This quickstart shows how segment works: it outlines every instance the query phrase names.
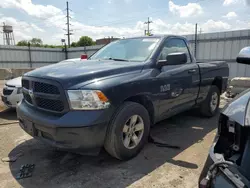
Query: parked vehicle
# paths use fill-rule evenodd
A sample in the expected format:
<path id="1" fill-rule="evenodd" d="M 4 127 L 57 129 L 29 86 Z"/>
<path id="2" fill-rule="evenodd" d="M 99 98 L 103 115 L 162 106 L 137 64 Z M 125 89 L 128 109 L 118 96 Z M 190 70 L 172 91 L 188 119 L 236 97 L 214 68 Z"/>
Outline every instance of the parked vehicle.
<path id="1" fill-rule="evenodd" d="M 3 92 L 1 96 L 1 98 L 3 102 L 7 107 L 12 108 L 16 108 L 17 103 L 22 100 L 23 96 L 22 92 L 22 88 L 21 83 L 22 77 L 18 77 L 7 81 L 5 85 L 4 84 Z M 61 63 L 59 64 L 74 62 L 81 62 L 79 61 L 84 59 L 82 58 L 73 58 L 75 59 L 70 59 L 64 60 L 58 63 Z"/>
<path id="2" fill-rule="evenodd" d="M 226 96 L 229 98 L 233 98 L 237 95 L 246 90 L 249 88 L 250 88 L 250 77 L 236 77 L 232 79 L 229 84 L 228 88 L 226 92 Z"/>
<path id="3" fill-rule="evenodd" d="M 231 102 L 227 104 L 221 112 L 220 117 L 218 124 L 218 132 L 213 144 L 210 149 L 208 157 L 199 179 L 199 183 L 201 188 L 216 188 L 227 187 L 231 188 L 240 187 L 250 187 L 249 181 L 250 179 L 250 110 L 250 88 L 242 93 L 236 96 Z M 250 64 L 250 46 L 242 49 L 237 58 L 238 63 Z"/>
<path id="4" fill-rule="evenodd" d="M 63 66 L 53 65 L 34 70 L 24 75 L 22 81 L 24 100 L 18 105 L 17 112 L 20 125 L 27 133 L 56 147 L 80 153 L 97 153 L 103 146 L 109 154 L 121 160 L 127 160 L 138 154 L 148 140 L 150 126 L 162 120 L 196 106 L 200 107 L 201 114 L 210 117 L 217 112 L 220 99 L 220 94 L 226 90 L 229 71 L 228 65 L 224 62 L 217 61 L 204 63 L 196 61 L 189 48 L 187 40 L 181 36 L 147 36 L 124 39 L 112 42 L 98 51 L 83 63 L 65 64 Z"/>
<path id="5" fill-rule="evenodd" d="M 21 77 L 18 77 L 11 80 L 8 80 L 5 84 L 3 88 L 3 92 L 2 93 L 1 98 L 3 102 L 6 106 L 11 108 L 15 108 L 18 102 L 22 100 L 23 97 L 22 94 Z"/>

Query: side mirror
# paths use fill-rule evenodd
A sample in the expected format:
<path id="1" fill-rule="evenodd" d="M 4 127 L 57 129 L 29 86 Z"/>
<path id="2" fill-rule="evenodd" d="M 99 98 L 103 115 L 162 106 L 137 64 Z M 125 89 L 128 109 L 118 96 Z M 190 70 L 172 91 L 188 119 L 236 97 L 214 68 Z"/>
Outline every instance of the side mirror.
<path id="1" fill-rule="evenodd" d="M 187 54 L 182 52 L 179 52 L 175 53 L 171 53 L 167 55 L 166 60 L 160 60 L 159 59 L 158 64 L 161 68 L 161 66 L 170 65 L 178 65 L 187 63 Z"/>
<path id="2" fill-rule="evenodd" d="M 89 57 L 85 54 L 82 54 L 81 56 L 81 60 L 84 60 L 88 58 Z"/>
<path id="3" fill-rule="evenodd" d="M 159 68 L 160 68 L 167 65 L 168 64 L 167 60 L 158 60 L 157 65 Z"/>
<path id="4" fill-rule="evenodd" d="M 237 62 L 243 64 L 250 64 L 250 46 L 248 47 L 246 47 L 242 49 L 239 53 L 239 54 L 236 59 Z"/>
<path id="5" fill-rule="evenodd" d="M 176 53 L 172 53 L 168 54 L 166 58 L 167 60 L 167 64 L 172 65 L 176 65 L 183 64 L 187 63 L 187 57 L 186 53 L 180 52 Z"/>

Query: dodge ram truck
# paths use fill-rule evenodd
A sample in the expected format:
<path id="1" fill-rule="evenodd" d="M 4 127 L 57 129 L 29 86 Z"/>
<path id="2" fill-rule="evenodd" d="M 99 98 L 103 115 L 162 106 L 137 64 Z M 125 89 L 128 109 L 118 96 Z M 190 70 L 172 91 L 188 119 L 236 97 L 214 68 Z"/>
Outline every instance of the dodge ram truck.
<path id="1" fill-rule="evenodd" d="M 171 116 L 195 107 L 200 109 L 201 114 L 208 117 L 215 115 L 218 110 L 220 99 L 220 94 L 226 90 L 228 80 L 229 70 L 227 63 L 219 61 L 207 62 L 197 62 L 190 50 L 188 41 L 183 37 L 171 35 L 155 35 L 123 39 L 110 43 L 99 50 L 86 60 L 79 63 L 54 64 L 34 70 L 25 74 L 22 79 L 22 84 L 24 99 L 17 105 L 17 113 L 20 126 L 30 135 L 60 149 L 85 154 L 96 154 L 103 147 L 112 156 L 121 160 L 127 160 L 137 155 L 148 140 L 150 128 L 154 124 Z"/>

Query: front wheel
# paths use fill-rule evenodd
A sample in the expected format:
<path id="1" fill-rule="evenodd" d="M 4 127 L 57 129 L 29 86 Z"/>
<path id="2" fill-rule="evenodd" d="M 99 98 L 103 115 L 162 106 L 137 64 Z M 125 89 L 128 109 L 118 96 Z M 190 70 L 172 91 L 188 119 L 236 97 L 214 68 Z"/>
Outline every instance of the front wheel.
<path id="1" fill-rule="evenodd" d="M 218 87 L 214 85 L 212 85 L 210 89 L 206 99 L 202 104 L 200 109 L 203 116 L 210 117 L 214 116 L 217 112 L 219 108 L 220 100 L 220 92 Z"/>
<path id="2" fill-rule="evenodd" d="M 107 152 L 114 157 L 121 160 L 127 160 L 137 155 L 141 150 L 144 146 L 147 141 L 149 133 L 150 125 L 150 120 L 148 112 L 143 106 L 137 103 L 131 102 L 125 102 L 118 110 L 111 122 L 107 131 L 107 133 L 104 146 Z"/>

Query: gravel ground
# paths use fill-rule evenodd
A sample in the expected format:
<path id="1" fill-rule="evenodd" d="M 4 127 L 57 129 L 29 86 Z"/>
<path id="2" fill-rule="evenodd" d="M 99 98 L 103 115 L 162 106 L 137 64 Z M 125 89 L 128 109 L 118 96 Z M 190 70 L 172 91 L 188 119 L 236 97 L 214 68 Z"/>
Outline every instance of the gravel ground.
<path id="1" fill-rule="evenodd" d="M 14 110 L 0 111 L 0 158 L 11 157 L 22 154 L 15 162 L 9 163 L 0 161 L 0 187 L 5 188 L 17 188 L 21 187 L 30 188 L 38 187 L 69 188 L 87 187 L 96 188 L 102 187 L 106 188 L 121 187 L 175 187 L 179 188 L 188 187 L 197 187 L 198 178 L 207 156 L 209 148 L 216 133 L 216 129 L 218 116 L 209 119 L 199 117 L 196 111 L 187 112 L 176 116 L 157 124 L 152 130 L 152 135 L 156 138 L 170 144 L 178 145 L 182 149 L 161 148 L 149 143 L 138 156 L 131 160 L 126 162 L 119 161 L 111 157 L 103 151 L 99 156 L 92 157 L 66 153 L 57 151 L 49 146 L 43 144 L 27 135 L 16 123 L 16 113 Z M 25 179 L 17 180 L 16 176 L 21 166 L 28 163 L 36 165 L 32 177 Z M 221 106 L 225 103 L 223 100 Z"/>

